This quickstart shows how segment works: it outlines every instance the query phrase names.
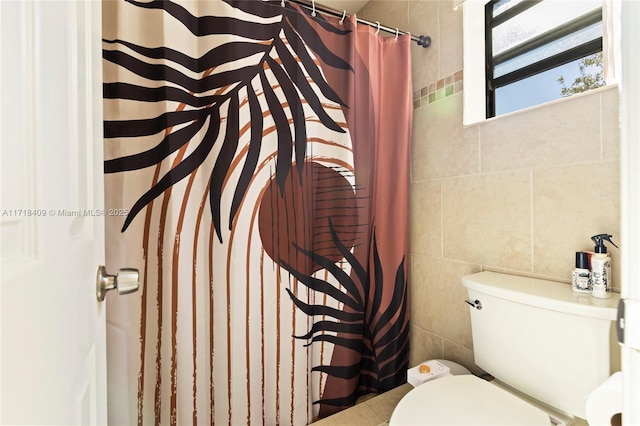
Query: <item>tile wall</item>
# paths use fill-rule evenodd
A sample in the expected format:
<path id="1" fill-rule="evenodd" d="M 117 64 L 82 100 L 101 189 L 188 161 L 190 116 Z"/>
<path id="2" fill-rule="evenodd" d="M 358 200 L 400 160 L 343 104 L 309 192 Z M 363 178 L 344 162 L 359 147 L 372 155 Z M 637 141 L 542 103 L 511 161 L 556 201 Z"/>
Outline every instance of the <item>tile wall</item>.
<path id="1" fill-rule="evenodd" d="M 454 10 L 452 1 L 371 0 L 357 16 L 432 38 L 432 45 L 426 49 L 413 44 L 414 132 L 412 151 L 410 202 L 411 308 L 412 318 L 410 363 L 414 365 L 427 358 L 447 358 L 458 362 L 477 372 L 473 359 L 471 331 L 465 291 L 460 282 L 461 276 L 483 270 L 492 270 L 540 277 L 558 281 L 558 285 L 568 285 L 576 251 L 592 249 L 590 235 L 607 232 L 619 241 L 620 230 L 618 98 L 616 86 L 602 89 L 466 127 L 462 125 L 463 102 L 462 9 Z M 614 281 L 619 268 L 619 250 L 612 247 Z"/>

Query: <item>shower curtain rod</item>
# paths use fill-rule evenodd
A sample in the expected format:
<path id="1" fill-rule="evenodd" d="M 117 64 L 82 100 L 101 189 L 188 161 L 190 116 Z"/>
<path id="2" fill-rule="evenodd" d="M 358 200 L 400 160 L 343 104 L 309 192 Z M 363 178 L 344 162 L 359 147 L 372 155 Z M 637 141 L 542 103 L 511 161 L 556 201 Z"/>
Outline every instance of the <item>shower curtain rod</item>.
<path id="1" fill-rule="evenodd" d="M 309 10 L 313 10 L 338 17 L 342 17 L 346 16 L 346 12 L 339 11 L 321 6 L 316 5 L 314 0 L 309 1 L 303 0 L 285 0 L 290 2 L 295 3 L 304 7 Z M 358 22 L 389 33 L 402 35 L 410 33 L 386 26 L 382 25 L 378 22 L 372 22 L 356 17 L 357 22 Z M 420 36 L 411 35 L 411 40 L 416 42 L 420 46 L 425 48 L 429 47 L 431 43 L 431 39 L 429 36 L 419 35 Z"/>

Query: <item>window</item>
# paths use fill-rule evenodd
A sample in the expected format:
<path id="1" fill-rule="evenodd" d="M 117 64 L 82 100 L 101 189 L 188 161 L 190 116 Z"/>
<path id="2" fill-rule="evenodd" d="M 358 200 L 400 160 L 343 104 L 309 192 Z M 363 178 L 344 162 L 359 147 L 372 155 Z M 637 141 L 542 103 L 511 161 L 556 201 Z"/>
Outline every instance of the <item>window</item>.
<path id="1" fill-rule="evenodd" d="M 578 91 L 603 86 L 602 70 L 598 65 L 598 57 L 602 65 L 602 13 L 601 0 L 564 2 L 549 0 L 536 1 L 504 0 L 493 0 L 485 5 L 486 33 L 487 93 L 487 118 L 566 96 Z M 572 90 L 565 85 L 569 83 Z"/>
<path id="2" fill-rule="evenodd" d="M 468 124 L 565 97 L 603 86 L 613 79 L 607 62 L 612 62 L 607 50 L 607 25 L 604 16 L 611 0 L 495 0 L 487 1 L 467 0 L 464 4 L 465 72 L 465 124 Z M 470 107 L 479 109 L 467 112 Z"/>

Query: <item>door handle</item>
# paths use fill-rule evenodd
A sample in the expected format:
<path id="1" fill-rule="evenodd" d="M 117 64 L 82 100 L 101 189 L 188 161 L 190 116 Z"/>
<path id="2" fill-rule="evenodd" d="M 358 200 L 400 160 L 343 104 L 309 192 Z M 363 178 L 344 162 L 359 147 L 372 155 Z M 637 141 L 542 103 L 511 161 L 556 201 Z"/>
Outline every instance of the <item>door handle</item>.
<path id="1" fill-rule="evenodd" d="M 123 268 L 118 271 L 117 275 L 111 275 L 107 274 L 105 267 L 101 265 L 98 268 L 96 280 L 96 296 L 98 301 L 103 302 L 106 294 L 110 290 L 117 289 L 119 295 L 135 292 L 139 289 L 139 270 L 132 268 Z"/>
<path id="2" fill-rule="evenodd" d="M 617 313 L 616 328 L 618 341 L 620 345 L 640 352 L 640 335 L 635 331 L 640 329 L 640 302 L 633 300 L 620 298 Z"/>

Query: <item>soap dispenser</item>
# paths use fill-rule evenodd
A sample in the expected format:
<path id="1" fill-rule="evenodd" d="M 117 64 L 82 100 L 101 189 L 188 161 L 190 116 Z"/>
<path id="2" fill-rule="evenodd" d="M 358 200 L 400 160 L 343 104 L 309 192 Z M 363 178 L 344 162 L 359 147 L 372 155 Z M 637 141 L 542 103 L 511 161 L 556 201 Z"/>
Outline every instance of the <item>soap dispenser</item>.
<path id="1" fill-rule="evenodd" d="M 591 237 L 595 244 L 594 253 L 591 258 L 592 297 L 601 298 L 609 298 L 612 296 L 611 259 L 607 252 L 607 248 L 604 244 L 604 241 L 608 241 L 615 247 L 617 247 L 611 240 L 612 235 L 606 234 L 600 234 Z"/>

